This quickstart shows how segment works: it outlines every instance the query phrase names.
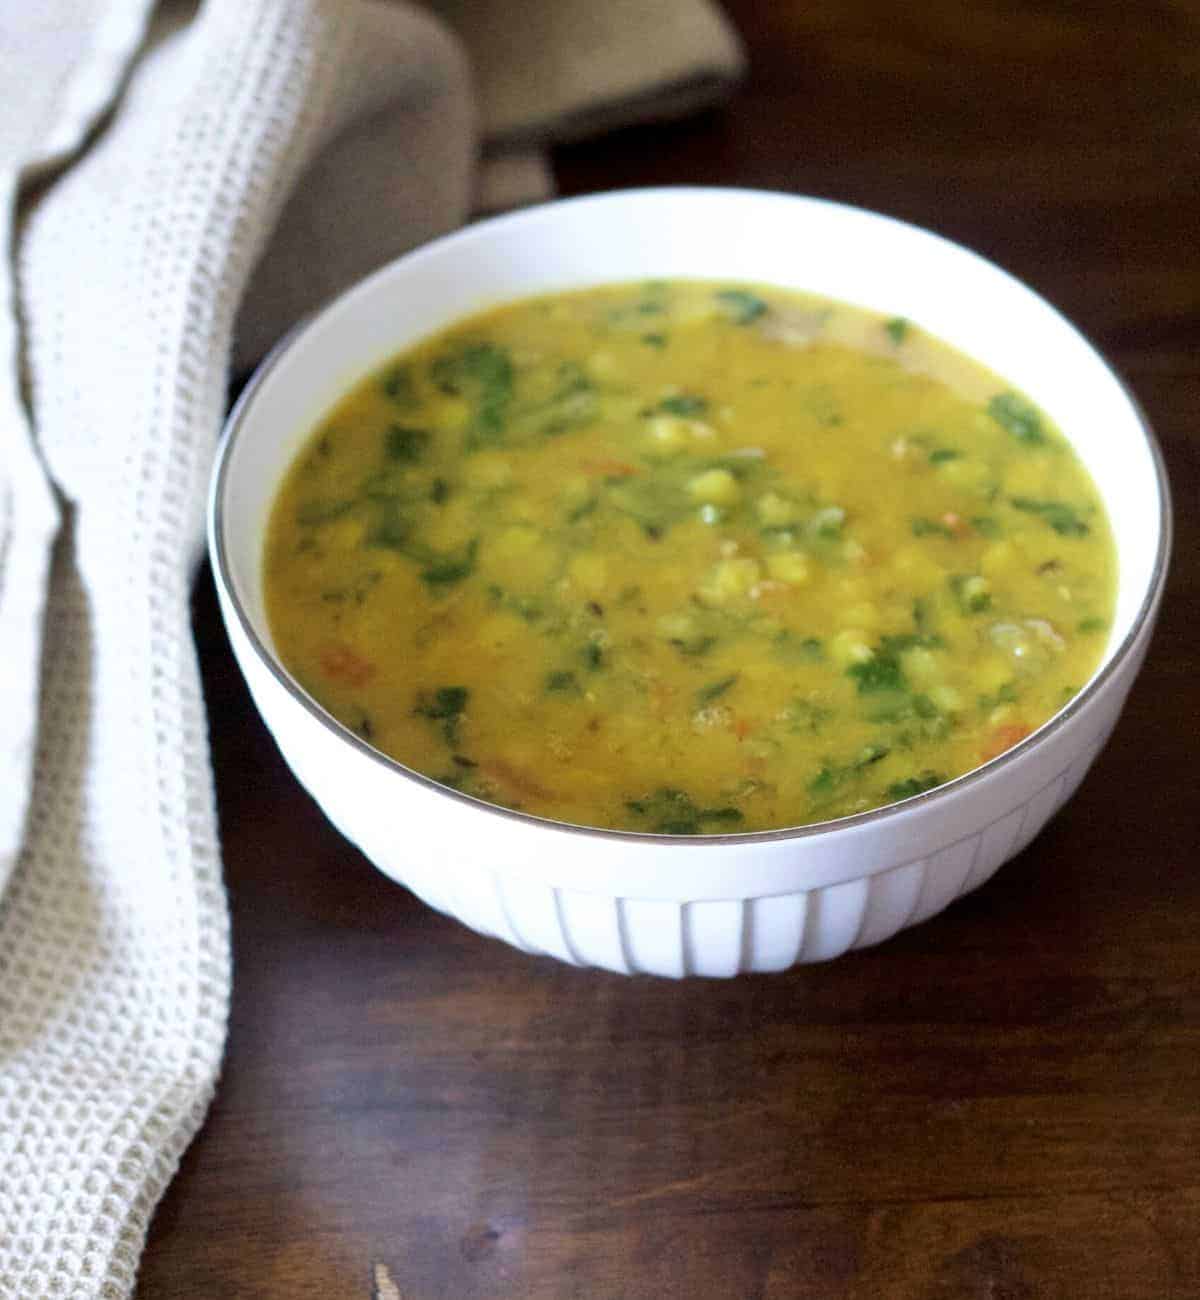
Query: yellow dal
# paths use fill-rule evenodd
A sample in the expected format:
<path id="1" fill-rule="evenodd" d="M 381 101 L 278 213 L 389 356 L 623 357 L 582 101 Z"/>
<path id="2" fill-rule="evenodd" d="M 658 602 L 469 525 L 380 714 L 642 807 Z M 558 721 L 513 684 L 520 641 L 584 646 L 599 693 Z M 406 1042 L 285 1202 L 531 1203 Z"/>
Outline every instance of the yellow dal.
<path id="1" fill-rule="evenodd" d="M 486 800 L 576 824 L 702 835 L 782 827 L 842 816 L 921 792 L 1004 750 L 1051 716 L 1092 673 L 1106 641 L 1114 599 L 1114 548 L 1096 489 L 1060 431 L 994 375 L 914 326 L 830 301 L 763 288 L 674 281 L 608 287 L 517 302 L 469 319 L 415 347 L 359 386 L 323 419 L 281 487 L 266 536 L 265 583 L 271 630 L 284 663 L 317 702 L 376 747 L 422 773 Z"/>

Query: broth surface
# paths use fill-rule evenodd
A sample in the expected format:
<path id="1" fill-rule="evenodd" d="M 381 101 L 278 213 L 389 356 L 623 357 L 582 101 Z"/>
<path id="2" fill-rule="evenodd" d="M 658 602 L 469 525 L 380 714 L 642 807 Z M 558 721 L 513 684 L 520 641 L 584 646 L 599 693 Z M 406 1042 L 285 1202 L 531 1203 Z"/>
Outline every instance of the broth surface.
<path id="1" fill-rule="evenodd" d="M 573 823 L 673 834 L 710 834 L 791 826 L 839 817 L 920 793 L 1006 750 L 1055 713 L 1090 676 L 1105 647 L 1114 605 L 1114 550 L 1097 491 L 1064 437 L 1035 407 L 988 371 L 913 325 L 823 299 L 752 286 L 657 280 L 523 300 L 466 320 L 411 349 L 354 390 L 321 421 L 280 488 L 265 542 L 265 590 L 271 630 L 284 665 L 323 707 L 377 748 L 436 780 L 492 802 Z"/>

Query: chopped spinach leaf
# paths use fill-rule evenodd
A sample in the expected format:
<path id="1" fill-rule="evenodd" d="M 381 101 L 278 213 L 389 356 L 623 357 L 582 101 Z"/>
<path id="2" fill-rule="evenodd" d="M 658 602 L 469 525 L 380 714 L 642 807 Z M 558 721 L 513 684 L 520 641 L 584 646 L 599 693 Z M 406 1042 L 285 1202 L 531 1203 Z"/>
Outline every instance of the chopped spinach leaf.
<path id="1" fill-rule="evenodd" d="M 516 614 L 528 623 L 532 624 L 541 620 L 546 615 L 546 607 L 539 598 L 506 592 L 500 585 L 492 584 L 487 587 L 488 594 L 493 603 Z"/>
<path id="2" fill-rule="evenodd" d="M 981 712 L 988 713 L 1001 705 L 1015 703 L 1018 697 L 1015 685 L 1011 682 L 1002 684 L 994 693 L 981 694 L 978 698 L 979 707 Z"/>
<path id="3" fill-rule="evenodd" d="M 932 632 L 934 617 L 928 600 L 920 597 L 913 600 L 912 615 L 914 626 L 918 634 L 923 637 L 931 636 Z"/>
<path id="4" fill-rule="evenodd" d="M 578 680 L 574 672 L 567 670 L 559 670 L 548 673 L 545 677 L 543 683 L 544 690 L 548 693 L 575 694 L 581 693 Z"/>
<path id="5" fill-rule="evenodd" d="M 466 687 L 458 686 L 438 687 L 431 695 L 426 692 L 419 692 L 414 710 L 414 715 L 441 723 L 441 731 L 448 745 L 453 745 L 457 743 L 460 720 L 468 704 L 470 692 Z"/>
<path id="6" fill-rule="evenodd" d="M 848 675 L 855 680 L 859 694 L 870 694 L 885 691 L 899 691 L 905 689 L 906 683 L 898 656 L 881 651 L 876 653 L 872 658 L 863 662 L 854 664 L 847 670 Z"/>
<path id="7" fill-rule="evenodd" d="M 436 358 L 430 368 L 431 378 L 441 391 L 466 398 L 472 405 L 473 410 L 466 436 L 467 451 L 500 443 L 503 439 L 514 388 L 514 369 L 508 351 L 489 342 L 471 344 Z"/>
<path id="8" fill-rule="evenodd" d="M 460 581 L 474 572 L 478 546 L 478 538 L 471 541 L 460 556 L 443 556 L 429 562 L 421 572 L 421 579 L 430 587 L 444 587 Z"/>
<path id="9" fill-rule="evenodd" d="M 942 638 L 936 633 L 918 630 L 912 633 L 886 635 L 880 639 L 880 652 L 891 655 L 902 653 L 907 650 L 915 648 L 937 649 L 944 645 Z"/>
<path id="10" fill-rule="evenodd" d="M 939 448 L 930 452 L 928 458 L 929 463 L 936 465 L 956 460 L 962 458 L 963 452 L 949 448 Z"/>
<path id="11" fill-rule="evenodd" d="M 744 289 L 731 288 L 718 291 L 715 296 L 724 315 L 736 325 L 749 325 L 767 312 L 768 304 L 758 295 Z"/>
<path id="12" fill-rule="evenodd" d="M 1088 524 L 1081 519 L 1074 508 L 1062 502 L 1050 501 L 1041 501 L 1025 497 L 1014 497 L 1009 499 L 1011 505 L 1018 510 L 1040 516 L 1047 525 L 1062 536 L 1082 536 L 1088 534 L 1090 530 Z"/>
<path id="13" fill-rule="evenodd" d="M 571 509 L 567 516 L 567 523 L 576 523 L 593 513 L 599 504 L 599 499 L 595 497 L 590 497 Z"/>
<path id="14" fill-rule="evenodd" d="M 343 516 L 351 510 L 356 503 L 352 500 L 328 501 L 317 500 L 304 503 L 297 508 L 296 519 L 298 524 L 303 527 L 314 527 L 330 522 Z"/>
<path id="15" fill-rule="evenodd" d="M 899 656 L 907 649 L 919 647 L 934 647 L 940 644 L 940 639 L 934 635 L 907 634 L 883 637 L 871 659 L 851 665 L 847 670 L 847 675 L 855 679 L 859 694 L 870 694 L 905 691 L 907 686 Z"/>
<path id="16" fill-rule="evenodd" d="M 1101 617 L 1088 617 L 1079 621 L 1077 625 L 1077 631 L 1081 633 L 1093 633 L 1105 631 L 1108 627 L 1108 621 Z"/>
<path id="17" fill-rule="evenodd" d="M 826 762 L 808 784 L 808 790 L 811 795 L 820 798 L 830 795 L 845 781 L 847 773 L 845 768 L 837 768 Z"/>
<path id="18" fill-rule="evenodd" d="M 666 347 L 668 342 L 668 336 L 657 331 L 641 335 L 641 342 L 649 346 L 661 349 Z"/>
<path id="19" fill-rule="evenodd" d="M 708 402 L 706 398 L 697 394 L 685 393 L 677 393 L 664 398 L 658 403 L 657 410 L 662 413 L 685 417 L 692 417 L 705 413 L 708 408 Z"/>
<path id="20" fill-rule="evenodd" d="M 381 380 L 381 386 L 385 395 L 394 402 L 403 407 L 408 407 L 414 404 L 416 398 L 413 378 L 410 367 L 405 364 L 396 364 L 385 371 Z"/>
<path id="21" fill-rule="evenodd" d="M 976 575 L 965 575 L 957 574 L 948 578 L 950 589 L 961 612 L 969 614 L 981 613 L 991 608 L 992 598 L 986 580 Z"/>
<path id="22" fill-rule="evenodd" d="M 918 517 L 911 520 L 911 531 L 914 537 L 922 537 L 935 536 L 947 538 L 953 538 L 954 534 L 947 526 L 939 522 L 922 517 Z"/>
<path id="23" fill-rule="evenodd" d="M 648 797 L 626 801 L 626 810 L 638 817 L 648 819 L 652 824 L 650 829 L 659 834 L 691 835 L 704 833 L 705 825 L 735 825 L 743 820 L 743 814 L 734 806 L 721 806 L 709 808 L 698 807 L 688 794 L 678 789 L 662 787 Z"/>
<path id="24" fill-rule="evenodd" d="M 410 518 L 403 510 L 400 503 L 391 499 L 381 499 L 378 504 L 375 522 L 368 530 L 365 539 L 365 545 L 372 547 L 380 547 L 401 551 L 405 550 L 411 538 L 413 526 Z"/>
<path id="25" fill-rule="evenodd" d="M 735 673 L 708 684 L 697 691 L 695 697 L 697 705 L 704 706 L 716 700 L 727 693 L 736 683 L 739 679 L 740 674 Z"/>
<path id="26" fill-rule="evenodd" d="M 701 657 L 708 653 L 717 643 L 719 637 L 709 634 L 696 634 L 695 636 L 671 638 L 669 642 L 680 654 L 686 657 Z"/>
<path id="27" fill-rule="evenodd" d="M 889 799 L 895 801 L 911 797 L 925 792 L 943 783 L 945 779 L 941 774 L 927 770 L 918 775 L 895 782 L 887 787 L 886 794 Z"/>
<path id="28" fill-rule="evenodd" d="M 969 521 L 972 529 L 985 539 L 995 539 L 1001 535 L 1001 527 L 994 518 L 986 516 L 974 516 Z"/>
<path id="29" fill-rule="evenodd" d="M 885 325 L 886 331 L 894 344 L 898 346 L 904 342 L 910 329 L 910 323 L 906 318 L 897 316 L 888 320 Z"/>
<path id="30" fill-rule="evenodd" d="M 582 649 L 581 654 L 586 667 L 591 671 L 599 671 L 604 665 L 604 654 L 602 646 L 597 641 L 588 641 Z"/>
<path id="31" fill-rule="evenodd" d="M 450 492 L 450 485 L 446 479 L 438 477 L 433 480 L 430 490 L 430 500 L 436 505 L 442 505 L 449 498 Z"/>
<path id="32" fill-rule="evenodd" d="M 406 463 L 413 463 L 421 459 L 431 440 L 431 433 L 427 430 L 393 423 L 385 432 L 385 452 L 390 459 Z"/>
<path id="33" fill-rule="evenodd" d="M 988 404 L 987 413 L 1009 433 L 1020 441 L 1033 445 L 1045 443 L 1046 439 L 1041 413 L 1031 402 L 1015 392 L 1006 392 L 994 396 Z"/>
<path id="34" fill-rule="evenodd" d="M 815 776 L 808 782 L 808 791 L 817 802 L 822 802 L 853 780 L 867 768 L 886 757 L 890 751 L 888 747 L 869 743 L 861 752 L 848 762 L 839 764 L 826 760 Z"/>

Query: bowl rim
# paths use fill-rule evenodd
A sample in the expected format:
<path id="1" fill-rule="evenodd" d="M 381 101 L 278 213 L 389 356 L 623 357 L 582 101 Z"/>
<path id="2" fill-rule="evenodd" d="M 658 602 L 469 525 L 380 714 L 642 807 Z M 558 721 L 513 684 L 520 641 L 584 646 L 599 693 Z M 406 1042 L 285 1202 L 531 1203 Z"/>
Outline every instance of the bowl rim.
<path id="1" fill-rule="evenodd" d="M 933 230 L 860 206 L 802 194 L 740 186 L 671 185 L 615 189 L 549 201 L 475 222 L 427 242 L 383 264 L 327 300 L 288 330 L 253 371 L 226 418 L 215 454 L 208 501 L 208 548 L 217 584 L 249 645 L 275 681 L 311 718 L 377 765 L 476 810 L 545 831 L 627 843 L 668 844 L 711 847 L 806 840 L 877 823 L 886 818 L 930 805 L 978 784 L 1039 748 L 1077 717 L 1117 674 L 1148 627 L 1165 587 L 1174 533 L 1173 504 L 1163 451 L 1140 402 L 1112 363 L 1085 333 L 1032 287 L 985 256 Z M 766 830 L 693 835 L 673 835 L 570 823 L 490 803 L 444 785 L 376 749 L 332 715 L 302 688 L 260 637 L 238 593 L 226 547 L 225 497 L 233 454 L 260 388 L 299 340 L 321 320 L 404 265 L 441 255 L 446 248 L 487 237 L 498 229 L 538 218 L 548 212 L 583 206 L 690 195 L 694 197 L 798 202 L 874 219 L 944 243 L 957 254 L 976 259 L 1032 296 L 1068 331 L 1078 336 L 1110 374 L 1129 401 L 1152 461 L 1159 508 L 1159 540 L 1145 593 L 1126 634 L 1105 663 L 1067 704 L 1009 750 L 928 791 L 844 817 Z"/>

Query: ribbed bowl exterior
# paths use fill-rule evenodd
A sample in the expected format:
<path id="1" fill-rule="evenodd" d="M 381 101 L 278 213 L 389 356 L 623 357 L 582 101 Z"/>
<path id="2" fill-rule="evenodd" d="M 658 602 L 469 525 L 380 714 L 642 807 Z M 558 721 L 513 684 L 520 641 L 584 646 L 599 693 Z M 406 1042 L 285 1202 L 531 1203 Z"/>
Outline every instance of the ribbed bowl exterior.
<path id="1" fill-rule="evenodd" d="M 966 793 L 979 815 L 974 827 L 963 833 L 961 815 L 956 829 L 934 847 L 918 857 L 858 857 L 849 843 L 829 883 L 735 896 L 663 896 L 662 881 L 654 878 L 654 857 L 647 857 L 646 889 L 605 892 L 603 872 L 588 889 L 562 883 L 560 867 L 516 859 L 486 824 L 504 816 L 487 810 L 457 808 L 443 795 L 388 771 L 367 757 L 357 773 L 344 741 L 311 716 L 265 667 L 234 619 L 229 620 L 234 649 L 260 711 L 294 772 L 338 828 L 380 868 L 431 906 L 486 934 L 531 953 L 626 974 L 727 977 L 741 973 L 782 971 L 796 964 L 830 960 L 854 949 L 880 943 L 908 926 L 919 924 L 986 882 L 1001 865 L 1024 848 L 1074 792 L 1109 736 L 1140 662 L 1148 634 L 1090 702 L 1056 750 L 1034 751 L 991 785 L 977 785 Z M 806 847 L 842 833 L 834 823 L 818 837 L 797 839 L 788 876 L 806 884 Z M 1026 779 L 1019 799 L 1003 798 L 1018 787 L 1022 765 Z M 473 816 L 483 819 L 482 836 L 469 826 Z M 913 814 L 895 809 L 898 827 Z M 532 846 L 537 830 L 520 826 Z M 405 802 L 413 795 L 428 796 L 427 804 Z M 704 891 L 720 890 L 709 875 Z M 727 875 L 736 882 L 736 863 Z"/>

